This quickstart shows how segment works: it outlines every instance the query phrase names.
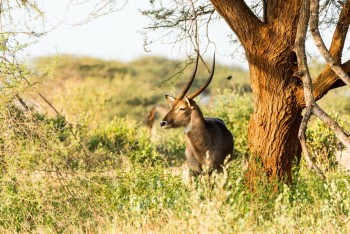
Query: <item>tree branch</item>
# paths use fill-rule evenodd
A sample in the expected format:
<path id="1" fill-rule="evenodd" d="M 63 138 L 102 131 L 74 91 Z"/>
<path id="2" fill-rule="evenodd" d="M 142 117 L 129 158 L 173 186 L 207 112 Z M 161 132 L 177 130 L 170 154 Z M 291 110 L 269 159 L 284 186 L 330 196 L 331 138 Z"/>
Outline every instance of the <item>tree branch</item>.
<path id="1" fill-rule="evenodd" d="M 264 0 L 265 4 L 265 11 L 266 19 L 265 23 L 269 23 L 273 22 L 273 21 L 277 16 L 276 12 L 277 13 L 278 12 L 277 7 L 281 6 L 280 5 L 278 0 Z"/>
<path id="2" fill-rule="evenodd" d="M 320 99 L 330 91 L 330 90 L 345 86 L 346 84 L 336 75 L 332 69 L 328 66 L 328 68 L 326 67 L 323 71 L 312 83 L 313 83 L 312 88 L 313 86 L 313 94 L 316 101 Z M 302 109 L 306 107 L 306 106 L 302 89 L 298 89 L 296 93 L 297 100 L 298 106 Z M 350 75 L 350 60 L 340 66 Z"/>
<path id="3" fill-rule="evenodd" d="M 335 121 L 327 114 L 316 104 L 315 108 L 312 109 L 314 115 L 318 117 L 332 129 L 336 135 L 339 140 L 343 143 L 346 148 L 350 149 L 350 140 L 347 136 L 347 135 L 346 131 L 341 128 L 336 121 Z"/>
<path id="4" fill-rule="evenodd" d="M 287 0 L 273 0 L 275 1 L 269 0 L 273 3 L 269 3 L 276 9 L 272 9 L 274 12 L 275 18 L 282 23 L 286 25 L 288 24 L 294 26 L 295 24 L 294 20 L 298 20 L 299 19 L 298 14 L 299 16 L 301 6 L 303 1 L 301 0 L 285 1 Z"/>
<path id="5" fill-rule="evenodd" d="M 299 19 L 300 8 L 302 1 L 303 0 L 295 0 L 291 1 L 281 0 L 263 0 L 263 15 L 264 23 L 268 23 L 269 24 L 273 23 L 273 21 L 277 19 L 279 22 L 286 26 L 288 25 L 292 25 L 294 26 L 297 22 L 294 21 Z"/>
<path id="6" fill-rule="evenodd" d="M 326 47 L 321 37 L 319 30 L 318 30 L 319 0 L 311 0 L 310 11 L 311 9 L 310 24 L 310 29 L 313 38 L 317 47 L 324 58 L 327 62 L 327 63 L 332 69 L 339 77 L 341 79 L 350 87 L 350 77 L 342 68 L 333 57 Z M 338 40 L 335 40 L 335 44 L 337 44 Z M 339 49 L 335 49 L 333 50 L 339 51 Z"/>
<path id="7" fill-rule="evenodd" d="M 298 24 L 296 40 L 294 50 L 297 56 L 298 64 L 298 76 L 302 79 L 304 86 L 304 92 L 306 104 L 306 112 L 304 115 L 300 126 L 298 135 L 302 148 L 307 165 L 310 170 L 315 170 L 318 175 L 323 179 L 325 179 L 325 177 L 319 168 L 315 165 L 311 159 L 307 148 L 306 141 L 306 137 L 305 133 L 307 128 L 307 124 L 311 116 L 313 107 L 316 104 L 312 92 L 312 84 L 311 79 L 307 65 L 305 49 L 305 41 L 308 25 L 310 10 L 310 4 L 309 0 L 304 0 L 303 2 L 299 20 Z"/>
<path id="8" fill-rule="evenodd" d="M 198 34 L 198 27 L 197 16 L 195 8 L 193 2 L 193 0 L 191 0 L 191 4 L 194 16 L 195 32 L 194 30 L 195 36 L 194 34 L 194 39 L 196 46 L 196 51 L 200 58 L 200 59 L 202 62 L 205 68 L 210 75 L 210 71 L 203 59 L 202 56 L 199 51 Z"/>
<path id="9" fill-rule="evenodd" d="M 26 4 L 27 4 L 36 10 L 41 16 L 42 17 L 44 17 L 44 14 L 40 11 L 36 5 L 31 3 L 26 0 L 21 0 L 23 5 L 26 6 Z"/>
<path id="10" fill-rule="evenodd" d="M 267 23 L 267 0 L 262 0 L 263 4 L 263 22 L 266 23 Z"/>
<path id="11" fill-rule="evenodd" d="M 333 37 L 329 51 L 330 53 L 339 64 L 341 61 L 341 57 L 348 30 L 350 23 L 350 5 L 348 0 L 347 3 L 342 4 L 343 8 L 340 15 Z M 320 75 L 315 79 L 313 81 L 313 94 L 316 101 L 320 99 L 327 94 L 329 90 L 345 86 L 346 84 L 336 75 L 328 64 L 327 65 Z M 300 108 L 305 108 L 305 103 L 303 91 L 301 89 L 297 91 L 297 100 L 299 104 Z M 350 60 L 340 66 L 350 75 Z"/>
<path id="12" fill-rule="evenodd" d="M 251 43 L 253 38 L 257 36 L 258 28 L 264 25 L 259 19 L 251 10 L 243 0 L 230 0 L 226 1 L 220 0 L 210 0 L 213 5 L 215 9 L 226 22 L 233 31 L 237 36 L 240 41 L 243 45 L 245 47 Z"/>
<path id="13" fill-rule="evenodd" d="M 341 87 L 346 86 L 346 84 L 342 81 L 344 80 L 339 79 L 338 75 L 327 65 L 327 66 L 324 70 L 313 82 L 314 96 L 316 101 L 320 99 L 330 91 L 330 90 Z M 350 60 L 345 63 L 341 65 L 341 66 L 348 75 L 350 75 Z"/>
<path id="14" fill-rule="evenodd" d="M 347 133 L 328 115 L 318 106 L 314 98 L 312 88 L 312 82 L 310 74 L 308 69 L 307 64 L 305 49 L 305 39 L 307 30 L 307 26 L 309 18 L 312 24 L 312 29 L 318 28 L 318 19 L 314 19 L 316 17 L 318 18 L 318 0 L 311 0 L 311 5 L 309 0 L 304 0 L 303 3 L 299 21 L 296 42 L 294 47 L 294 51 L 296 52 L 298 61 L 299 73 L 298 71 L 299 76 L 302 80 L 304 89 L 304 97 L 306 105 L 306 112 L 301 123 L 298 136 L 300 140 L 304 155 L 307 163 L 310 169 L 314 169 L 318 174 L 320 176 L 324 179 L 326 179 L 322 173 L 316 165 L 312 161 L 310 157 L 307 149 L 305 131 L 306 133 L 307 123 L 311 116 L 313 114 L 319 118 L 325 123 L 333 130 L 337 137 L 345 146 L 345 147 L 350 148 L 350 140 L 347 136 Z M 310 13 L 309 13 L 311 9 L 311 16 L 309 17 Z M 317 13 L 314 11 L 317 10 Z"/>
<path id="15" fill-rule="evenodd" d="M 347 2 L 342 4 L 343 8 L 339 17 L 339 19 L 334 33 L 329 51 L 330 53 L 338 63 L 341 63 L 341 59 L 342 53 L 350 23 L 350 1 L 348 0 L 347 1 Z"/>

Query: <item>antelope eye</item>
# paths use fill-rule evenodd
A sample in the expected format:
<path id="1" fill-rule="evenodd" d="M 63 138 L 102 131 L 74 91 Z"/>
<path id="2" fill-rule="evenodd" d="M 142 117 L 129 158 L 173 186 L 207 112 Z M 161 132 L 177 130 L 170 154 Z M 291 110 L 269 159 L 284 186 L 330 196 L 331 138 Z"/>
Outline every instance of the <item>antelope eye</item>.
<path id="1" fill-rule="evenodd" d="M 187 109 L 185 108 L 180 108 L 181 111 L 185 111 Z"/>

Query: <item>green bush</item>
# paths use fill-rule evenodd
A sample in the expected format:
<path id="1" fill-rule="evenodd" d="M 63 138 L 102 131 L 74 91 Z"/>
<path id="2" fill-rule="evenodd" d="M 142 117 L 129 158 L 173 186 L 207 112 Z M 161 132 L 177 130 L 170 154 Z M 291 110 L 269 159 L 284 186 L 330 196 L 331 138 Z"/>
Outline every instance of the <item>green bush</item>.
<path id="1" fill-rule="evenodd" d="M 156 147 L 155 143 L 150 140 L 149 132 L 145 128 L 141 128 L 140 125 L 133 121 L 115 118 L 110 124 L 106 124 L 102 123 L 97 129 L 93 130 L 88 134 L 86 142 L 89 151 L 94 152 L 98 151 L 101 155 L 101 151 L 106 154 L 116 153 L 119 154 L 126 154 L 130 160 L 134 161 L 135 160 L 142 162 L 149 160 L 153 161 L 158 159 L 158 154 L 156 151 Z"/>

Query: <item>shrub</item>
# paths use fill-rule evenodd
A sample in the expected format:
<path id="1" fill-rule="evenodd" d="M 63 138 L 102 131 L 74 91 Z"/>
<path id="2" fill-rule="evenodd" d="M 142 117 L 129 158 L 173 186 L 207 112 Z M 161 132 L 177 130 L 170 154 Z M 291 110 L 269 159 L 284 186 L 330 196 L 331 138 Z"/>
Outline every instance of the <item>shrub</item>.
<path id="1" fill-rule="evenodd" d="M 135 161 L 144 162 L 148 160 L 154 161 L 158 159 L 158 154 L 155 147 L 156 147 L 154 142 L 151 142 L 149 134 L 145 128 L 141 128 L 139 124 L 134 121 L 119 119 L 115 118 L 111 123 L 107 125 L 103 123 L 96 129 L 91 131 L 88 135 L 86 141 L 88 149 L 92 152 L 96 152 L 107 154 L 114 153 L 127 155 L 130 160 Z"/>

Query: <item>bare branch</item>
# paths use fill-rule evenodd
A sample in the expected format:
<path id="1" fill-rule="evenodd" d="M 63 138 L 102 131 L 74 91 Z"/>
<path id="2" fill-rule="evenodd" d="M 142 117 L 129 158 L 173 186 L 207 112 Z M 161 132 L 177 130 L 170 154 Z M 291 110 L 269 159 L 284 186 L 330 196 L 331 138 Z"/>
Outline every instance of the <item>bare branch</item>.
<path id="1" fill-rule="evenodd" d="M 21 104 L 28 112 L 29 108 L 22 98 L 17 94 L 15 96 L 17 99 Z"/>
<path id="2" fill-rule="evenodd" d="M 197 16 L 196 11 L 194 7 L 193 0 L 191 0 L 191 4 L 194 15 L 195 30 L 194 34 L 195 33 L 194 39 L 196 44 L 196 51 L 200 58 L 200 59 L 202 62 L 205 68 L 210 75 L 210 71 L 203 59 L 199 51 L 198 34 L 198 27 Z"/>
<path id="3" fill-rule="evenodd" d="M 42 17 L 44 17 L 44 15 L 42 11 L 40 11 L 40 10 L 36 5 L 31 3 L 26 0 L 21 0 L 23 5 L 26 6 L 27 3 L 30 7 L 31 7 L 35 9 L 41 16 Z"/>
<path id="4" fill-rule="evenodd" d="M 303 2 L 299 20 L 296 39 L 294 50 L 297 56 L 298 64 L 298 71 L 295 75 L 301 78 L 303 82 L 304 86 L 304 91 L 306 106 L 306 112 L 303 118 L 300 126 L 298 135 L 306 161 L 307 165 L 310 170 L 315 170 L 318 175 L 323 179 L 325 179 L 325 177 L 319 168 L 315 165 L 311 159 L 307 148 L 305 132 L 306 132 L 308 122 L 312 113 L 312 107 L 316 104 L 312 92 L 312 84 L 310 75 L 308 70 L 306 58 L 305 47 L 305 39 L 308 25 L 310 9 L 310 4 L 309 0 L 304 0 Z"/>
<path id="5" fill-rule="evenodd" d="M 174 22 L 173 21 L 169 22 L 165 21 L 165 24 L 159 24 L 147 27 L 144 27 L 144 29 L 150 29 L 154 30 L 160 28 L 173 28 L 179 25 L 179 24 L 188 20 L 187 18 L 181 18 Z M 196 12 L 197 17 L 207 15 L 211 15 L 215 12 L 214 8 L 213 10 L 206 11 Z"/>
<path id="6" fill-rule="evenodd" d="M 349 18 L 350 12 L 350 1 L 346 1 L 348 2 L 342 4 L 343 8 L 340 14 L 338 22 L 334 33 L 329 51 L 330 53 L 338 63 L 341 63 L 341 58 L 346 38 L 350 23 L 350 16 Z"/>
<path id="7" fill-rule="evenodd" d="M 340 127 L 336 121 L 335 121 L 327 114 L 317 105 L 313 108 L 313 114 L 318 117 L 332 129 L 340 141 L 344 144 L 346 148 L 350 149 L 350 140 L 347 136 L 347 133 Z"/>
<path id="8" fill-rule="evenodd" d="M 306 112 L 301 123 L 298 136 L 300 140 L 304 155 L 309 168 L 315 170 L 321 178 L 326 179 L 322 173 L 316 165 L 312 161 L 308 152 L 306 144 L 306 138 L 305 134 L 307 127 L 307 123 L 309 120 L 311 115 L 313 114 L 319 118 L 331 128 L 335 133 L 338 138 L 345 146 L 345 147 L 350 148 L 350 140 L 347 136 L 347 133 L 328 115 L 319 107 L 315 101 L 313 94 L 312 87 L 313 89 L 311 77 L 308 69 L 305 51 L 305 40 L 307 29 L 308 19 L 312 20 L 312 28 L 315 29 L 316 27 L 318 32 L 318 11 L 316 14 L 314 10 L 318 10 L 318 0 L 315 4 L 315 0 L 311 0 L 311 6 L 310 4 L 310 0 L 304 0 L 303 3 L 300 16 L 297 33 L 296 42 L 294 47 L 294 51 L 296 52 L 298 63 L 298 67 L 299 71 L 296 76 L 300 77 L 303 83 L 304 91 L 304 96 L 306 107 Z M 311 18 L 310 15 L 310 5 L 312 11 Z M 313 30 L 314 33 L 317 30 Z"/>
<path id="9" fill-rule="evenodd" d="M 339 77 L 341 79 L 350 87 L 350 77 L 342 68 L 329 52 L 324 43 L 321 37 L 320 33 L 318 29 L 318 18 L 319 4 L 319 0 L 311 0 L 310 9 L 311 13 L 310 20 L 310 30 L 315 43 L 319 50 L 322 55 L 327 62 L 327 63 L 332 69 Z"/>
<path id="10" fill-rule="evenodd" d="M 347 86 L 346 85 L 343 80 L 339 79 L 338 75 L 327 65 L 323 72 L 313 81 L 313 86 L 314 96 L 316 101 L 320 99 L 330 90 L 345 86 Z M 345 70 L 343 71 L 347 72 L 350 76 L 350 60 L 340 66 Z"/>
<path id="11" fill-rule="evenodd" d="M 306 112 L 303 117 L 302 123 L 301 123 L 298 135 L 302 148 L 307 165 L 309 168 L 309 170 L 315 170 L 318 175 L 323 179 L 327 179 L 326 178 L 322 172 L 312 161 L 307 148 L 306 141 L 306 137 L 305 133 L 307 128 L 307 124 L 311 116 L 311 110 L 309 107 L 306 111 Z"/>
<path id="12" fill-rule="evenodd" d="M 267 0 L 262 0 L 263 2 L 263 22 L 266 23 L 267 23 Z"/>
<path id="13" fill-rule="evenodd" d="M 329 51 L 336 61 L 339 63 L 341 62 L 341 57 L 349 26 L 350 22 L 350 3 L 344 3 L 342 11 L 341 11 L 333 37 Z M 345 86 L 346 85 L 332 70 L 328 64 L 320 75 L 315 79 L 313 81 L 313 94 L 316 101 L 320 99 L 327 94 L 329 90 Z M 305 108 L 304 94 L 302 90 L 298 90 L 298 101 L 300 108 Z M 349 61 L 341 65 L 344 70 L 350 75 L 350 61 Z"/>

